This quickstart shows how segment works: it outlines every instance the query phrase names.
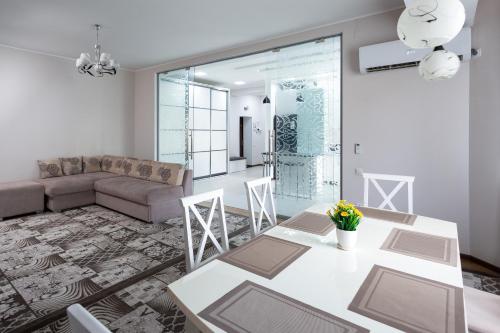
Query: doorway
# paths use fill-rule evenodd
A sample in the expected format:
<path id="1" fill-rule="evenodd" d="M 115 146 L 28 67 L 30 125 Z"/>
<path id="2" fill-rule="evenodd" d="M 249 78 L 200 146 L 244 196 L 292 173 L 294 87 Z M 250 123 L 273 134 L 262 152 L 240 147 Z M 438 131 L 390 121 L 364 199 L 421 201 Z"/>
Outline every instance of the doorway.
<path id="1" fill-rule="evenodd" d="M 228 165 L 222 172 L 214 173 L 206 170 L 194 183 L 195 194 L 222 187 L 225 191 L 226 205 L 244 209 L 247 205 L 243 182 L 266 175 L 273 175 L 273 189 L 278 215 L 290 216 L 317 203 L 333 203 L 341 198 L 341 37 L 337 36 L 194 67 L 186 70 L 187 82 L 182 82 L 177 95 L 184 93 L 184 114 L 178 110 L 177 116 L 186 122 L 185 131 L 179 130 L 187 135 L 186 154 L 187 166 L 193 168 L 195 175 L 200 175 L 197 159 L 208 152 L 217 158 L 207 157 L 211 169 L 214 163 Z M 226 108 L 222 110 L 206 106 L 210 111 L 201 123 L 204 128 L 192 127 L 200 110 L 192 104 L 199 94 L 191 86 L 202 86 L 210 90 L 226 92 Z M 172 146 L 173 142 L 165 136 L 168 132 L 165 127 L 172 126 L 174 113 L 170 112 L 164 118 L 170 120 L 158 128 L 158 147 Z M 221 131 L 217 133 L 204 134 L 201 138 L 195 138 L 202 131 Z M 202 150 L 197 150 L 196 141 L 204 145 Z M 164 99 L 165 92 L 159 92 L 159 101 Z M 215 136 L 219 145 L 214 150 Z M 162 120 L 160 107 L 158 119 Z M 164 159 L 169 154 L 159 154 Z M 180 134 L 177 140 L 182 146 Z"/>
<path id="2" fill-rule="evenodd" d="M 239 134 L 240 140 L 240 156 L 246 159 L 246 163 L 247 167 L 253 166 L 252 149 L 252 117 L 242 116 L 240 119 L 240 136 Z"/>

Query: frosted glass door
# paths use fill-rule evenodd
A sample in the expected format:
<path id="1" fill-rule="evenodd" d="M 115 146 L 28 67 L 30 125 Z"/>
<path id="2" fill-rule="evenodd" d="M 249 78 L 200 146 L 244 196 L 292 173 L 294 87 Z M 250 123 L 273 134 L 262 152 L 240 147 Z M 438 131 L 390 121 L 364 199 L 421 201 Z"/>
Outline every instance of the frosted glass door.
<path id="1" fill-rule="evenodd" d="M 340 140 L 341 136 L 340 117 L 341 113 L 340 96 L 340 37 L 334 37 L 317 42 L 308 43 L 281 49 L 275 56 L 280 65 L 270 83 L 272 91 L 272 102 L 274 106 L 275 153 L 276 177 L 275 185 L 276 203 L 278 214 L 291 217 L 300 211 L 317 203 L 328 203 L 332 204 L 340 199 Z M 300 62 L 296 59 L 309 59 L 309 63 Z"/>
<path id="2" fill-rule="evenodd" d="M 197 179 L 227 173 L 228 154 L 227 151 L 227 113 L 228 93 L 224 90 L 214 89 L 213 87 L 195 83 L 191 83 L 189 89 L 190 93 L 189 108 L 189 148 L 190 164 L 194 171 L 194 178 Z"/>
<path id="3" fill-rule="evenodd" d="M 210 176 L 210 125 L 211 121 L 210 104 L 211 93 L 210 92 L 210 88 L 202 86 L 192 85 L 192 112 L 193 118 L 191 130 L 192 142 L 194 178 L 200 178 Z"/>
<path id="4" fill-rule="evenodd" d="M 228 92 L 220 90 L 212 89 L 211 92 L 211 174 L 214 175 L 227 173 L 228 155 L 227 138 L 227 116 Z"/>
<path id="5" fill-rule="evenodd" d="M 158 133 L 157 138 L 157 160 L 164 162 L 180 163 L 187 167 L 189 166 L 188 149 L 189 142 L 188 137 L 189 113 L 189 87 L 190 69 L 184 69 L 165 73 L 158 74 L 158 112 L 157 129 Z"/>

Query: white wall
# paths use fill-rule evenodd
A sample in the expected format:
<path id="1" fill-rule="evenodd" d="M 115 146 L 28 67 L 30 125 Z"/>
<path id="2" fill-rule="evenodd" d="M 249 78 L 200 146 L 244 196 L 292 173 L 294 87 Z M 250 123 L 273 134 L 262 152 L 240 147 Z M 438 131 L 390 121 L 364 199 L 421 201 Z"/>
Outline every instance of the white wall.
<path id="1" fill-rule="evenodd" d="M 262 164 L 262 154 L 265 150 L 265 111 L 262 102 L 264 97 L 260 96 L 249 96 L 231 96 L 230 100 L 229 119 L 229 152 L 230 156 L 239 156 L 239 119 L 243 116 L 252 117 L 253 124 L 258 123 L 262 131 L 259 133 L 253 131 L 252 136 L 252 154 L 251 158 L 246 160 L 248 165 L 255 165 Z M 248 110 L 244 110 L 244 106 L 248 106 Z"/>
<path id="2" fill-rule="evenodd" d="M 38 168 L 35 160 L 64 156 L 103 154 L 132 154 L 134 141 L 134 78 L 133 73 L 121 70 L 116 77 L 106 78 L 91 78 L 78 74 L 72 60 L 33 53 L 0 46 L 0 148 L 1 164 L 0 181 L 5 181 L 34 178 L 38 177 Z"/>
<path id="3" fill-rule="evenodd" d="M 462 253 L 469 253 L 469 135 L 469 64 L 464 64 L 460 72 L 454 79 L 443 82 L 427 83 L 419 77 L 416 68 L 361 75 L 358 69 L 358 47 L 365 45 L 397 40 L 396 26 L 401 10 L 394 11 L 340 24 L 334 24 L 300 33 L 216 53 L 206 54 L 194 58 L 182 60 L 136 72 L 136 119 L 141 120 L 136 125 L 135 154 L 147 157 L 154 157 L 154 120 L 155 106 L 154 73 L 165 70 L 199 64 L 331 35 L 343 33 L 343 192 L 344 198 L 361 203 L 363 186 L 361 178 L 353 172 L 358 167 L 368 172 L 390 173 L 416 176 L 415 189 L 415 213 L 457 222 Z M 354 143 L 362 143 L 363 151 L 362 155 L 354 155 Z"/>
<path id="4" fill-rule="evenodd" d="M 471 116 L 470 121 L 470 195 L 471 209 L 470 214 L 471 228 L 471 254 L 495 265 L 500 267 L 500 117 L 500 44 L 498 40 L 500 29 L 500 21 L 497 16 L 500 12 L 500 0 L 480 0 L 478 4 L 475 23 L 472 33 L 473 41 L 473 47 L 482 49 L 482 56 L 471 62 L 470 101 Z"/>
<path id="5" fill-rule="evenodd" d="M 439 82 L 428 82 L 419 77 L 416 68 L 405 69 L 361 75 L 358 68 L 358 50 L 361 46 L 398 39 L 395 28 L 400 13 L 395 12 L 374 16 L 350 23 L 350 29 L 344 29 L 343 48 L 343 195 L 345 199 L 362 202 L 362 179 L 354 173 L 355 168 L 361 168 L 366 172 L 408 175 L 415 176 L 414 193 L 414 205 L 416 214 L 457 222 L 461 253 L 469 253 L 469 211 L 469 64 L 465 63 L 453 79 Z M 360 143 L 363 151 L 360 155 L 354 155 L 354 143 Z"/>

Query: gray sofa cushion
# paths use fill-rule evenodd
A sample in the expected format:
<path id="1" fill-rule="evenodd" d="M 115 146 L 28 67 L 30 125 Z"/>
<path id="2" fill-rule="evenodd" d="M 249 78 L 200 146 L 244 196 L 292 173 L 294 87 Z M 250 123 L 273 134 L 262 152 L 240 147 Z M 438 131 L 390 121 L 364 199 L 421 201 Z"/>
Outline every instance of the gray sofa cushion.
<path id="1" fill-rule="evenodd" d="M 118 177 L 118 175 L 112 173 L 104 172 L 97 172 L 93 173 L 81 174 L 74 175 L 50 178 L 36 180 L 40 183 L 45 186 L 45 194 L 51 197 L 62 195 L 69 194 L 94 190 L 94 184 L 96 180 L 104 179 L 107 178 Z"/>
<path id="2" fill-rule="evenodd" d="M 147 205 L 162 201 L 168 201 L 177 199 L 184 196 L 184 192 L 182 186 L 169 185 L 125 176 L 124 176 L 100 180 L 95 183 L 95 191 L 141 204 Z"/>
<path id="3" fill-rule="evenodd" d="M 0 183 L 0 219 L 5 217 L 23 214 L 38 211 L 43 211 L 44 207 L 44 189 L 42 185 L 33 181 L 17 181 L 15 182 Z"/>

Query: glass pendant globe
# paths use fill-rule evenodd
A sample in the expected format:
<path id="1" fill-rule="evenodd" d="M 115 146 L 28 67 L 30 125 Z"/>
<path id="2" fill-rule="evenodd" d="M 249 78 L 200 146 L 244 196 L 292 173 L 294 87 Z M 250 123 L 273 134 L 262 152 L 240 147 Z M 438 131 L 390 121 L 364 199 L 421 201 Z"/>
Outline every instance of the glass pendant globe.
<path id="1" fill-rule="evenodd" d="M 465 20 L 465 10 L 463 5 L 460 0 L 414 0 L 403 12 L 398 20 L 397 29 L 398 35 L 401 41 L 409 47 L 414 49 L 435 47 L 447 43 L 457 36 L 463 27 Z"/>
<path id="2" fill-rule="evenodd" d="M 452 52 L 444 50 L 445 49 L 439 47 L 431 53 L 424 57 L 424 59 L 420 62 L 419 67 L 419 73 L 421 77 L 428 81 L 440 80 L 449 79 L 453 77 L 458 71 L 460 67 L 460 60 L 456 54 Z"/>

